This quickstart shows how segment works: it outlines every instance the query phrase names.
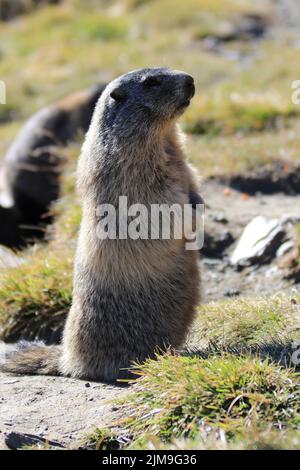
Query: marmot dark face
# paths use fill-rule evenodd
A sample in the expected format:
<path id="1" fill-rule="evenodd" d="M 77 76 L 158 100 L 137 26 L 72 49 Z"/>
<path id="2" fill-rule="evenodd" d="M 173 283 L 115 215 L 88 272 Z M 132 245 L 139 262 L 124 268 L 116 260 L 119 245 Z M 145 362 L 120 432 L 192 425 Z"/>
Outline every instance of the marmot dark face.
<path id="1" fill-rule="evenodd" d="M 184 112 L 195 92 L 194 79 L 189 75 L 180 71 L 175 71 L 165 68 L 154 68 L 150 69 L 139 69 L 122 76 L 113 81 L 108 85 L 100 99 L 99 106 L 102 112 L 100 114 L 102 122 L 98 123 L 104 133 L 108 127 L 110 131 L 110 135 L 117 135 L 128 138 L 135 135 L 140 136 L 143 129 L 148 133 L 163 126 L 177 118 Z"/>

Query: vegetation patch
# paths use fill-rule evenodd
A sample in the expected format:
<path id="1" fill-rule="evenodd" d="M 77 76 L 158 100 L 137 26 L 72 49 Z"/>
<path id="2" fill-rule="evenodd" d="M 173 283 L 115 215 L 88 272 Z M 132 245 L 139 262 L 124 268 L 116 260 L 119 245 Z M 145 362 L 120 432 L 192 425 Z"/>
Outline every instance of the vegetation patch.
<path id="1" fill-rule="evenodd" d="M 227 134 L 231 134 L 237 132 L 261 131 L 267 129 L 275 129 L 287 125 L 289 119 L 297 114 L 294 106 L 280 97 L 280 95 L 257 92 L 245 93 L 241 94 L 227 90 L 223 90 L 222 93 L 217 93 L 208 100 L 201 100 L 200 96 L 196 97 L 184 117 L 183 121 L 185 130 L 189 133 L 196 134 L 207 134 L 214 135 L 222 133 Z"/>
<path id="2" fill-rule="evenodd" d="M 0 78 L 7 84 L 7 105 L 0 106 L 0 150 L 3 155 L 23 122 L 35 111 L 65 95 L 98 82 L 105 82 L 130 69 L 152 66 L 166 66 L 184 70 L 195 77 L 197 93 L 181 122 L 187 134 L 187 152 L 203 178 L 217 177 L 222 180 L 258 173 L 257 168 L 281 177 L 282 187 L 289 182 L 283 176 L 298 174 L 300 141 L 299 108 L 291 103 L 291 84 L 300 74 L 300 50 L 293 32 L 280 31 L 274 42 L 269 34 L 257 41 L 224 41 L 216 47 L 206 47 L 207 38 L 232 38 L 240 20 L 248 15 L 267 18 L 270 13 L 260 1 L 238 0 L 123 0 L 70 0 L 38 9 L 13 21 L 0 24 Z M 260 449 L 299 448 L 299 377 L 291 362 L 292 345 L 299 337 L 299 295 L 283 294 L 266 298 L 232 299 L 199 307 L 198 316 L 188 341 L 188 348 L 180 355 L 165 355 L 137 367 L 137 378 L 131 392 L 119 406 L 118 417 L 110 429 L 97 429 L 89 439 L 89 447 L 101 450 L 118 448 L 177 449 Z M 76 238 L 81 216 L 80 205 L 75 195 L 74 172 L 80 143 L 67 150 L 68 161 L 62 176 L 62 197 L 53 208 L 55 223 L 49 233 L 49 244 L 37 244 L 21 254 L 27 261 L 16 268 L 0 272 L 0 336 L 7 341 L 41 338 L 49 342 L 58 341 L 71 303 L 73 261 Z M 299 252 L 293 260 L 295 271 L 299 273 Z"/>
<path id="3" fill-rule="evenodd" d="M 156 450 L 172 450 L 180 452 L 186 450 L 299 450 L 300 444 L 299 430 L 281 430 L 268 428 L 263 430 L 254 426 L 252 426 L 235 435 L 231 440 L 227 438 L 226 434 L 219 429 L 209 433 L 200 433 L 193 439 L 174 439 L 170 442 L 165 442 L 156 436 L 150 436 L 143 442 L 134 444 L 133 448 L 137 450 L 141 449 Z"/>
<path id="4" fill-rule="evenodd" d="M 36 252 L 28 255 L 26 263 L 18 267 L 0 272 L 0 334 L 2 339 L 12 343 L 20 338 L 31 340 L 39 338 L 49 342 L 59 342 L 66 315 L 71 305 L 72 277 L 73 250 L 67 246 L 53 248 L 49 247 L 35 248 Z"/>
<path id="5" fill-rule="evenodd" d="M 119 429 L 122 436 L 131 436 L 130 448 L 145 448 L 151 439 L 156 438 L 165 443 L 170 443 L 174 440 L 190 439 L 197 442 L 204 442 L 208 439 L 225 440 L 230 442 L 243 437 L 246 431 L 250 435 L 254 428 L 262 432 L 268 430 L 297 429 L 299 425 L 300 398 L 299 375 L 291 370 L 281 368 L 268 360 L 258 358 L 242 357 L 226 354 L 221 357 L 214 356 L 204 359 L 197 357 L 184 357 L 169 354 L 148 361 L 140 367 L 137 373 L 139 377 L 133 387 L 133 392 L 122 401 L 120 412 L 121 418 L 114 425 Z"/>
<path id="6" fill-rule="evenodd" d="M 300 282 L 300 223 L 296 223 L 298 224 L 295 224 L 295 246 L 291 253 L 289 253 L 283 263 L 288 269 L 288 273 L 286 277 L 287 279 L 291 280 L 296 284 Z"/>
<path id="7" fill-rule="evenodd" d="M 294 340 L 299 339 L 300 323 L 299 311 L 300 299 L 299 295 L 291 296 L 282 294 L 263 298 L 248 298 L 234 299 L 212 303 L 199 307 L 197 320 L 188 342 L 190 350 L 203 351 L 207 348 L 221 352 L 232 349 L 238 352 L 249 351 L 271 357 L 275 360 L 290 365 L 291 344 Z"/>
<path id="8" fill-rule="evenodd" d="M 299 123 L 296 121 L 287 128 L 276 130 L 268 130 L 258 133 L 210 136 L 206 135 L 199 136 L 193 135 L 187 135 L 187 148 L 191 161 L 199 170 L 200 175 L 205 178 L 215 178 L 224 182 L 228 185 L 240 182 L 241 191 L 253 192 L 255 182 L 259 183 L 261 192 L 272 192 L 275 188 L 287 193 L 297 192 L 297 179 L 299 163 L 300 128 Z"/>
<path id="9" fill-rule="evenodd" d="M 116 435 L 112 432 L 105 428 L 96 428 L 93 432 L 86 436 L 83 445 L 83 449 L 98 450 L 119 450 L 122 444 L 122 440 L 119 441 Z M 124 440 L 123 443 L 124 445 Z"/>

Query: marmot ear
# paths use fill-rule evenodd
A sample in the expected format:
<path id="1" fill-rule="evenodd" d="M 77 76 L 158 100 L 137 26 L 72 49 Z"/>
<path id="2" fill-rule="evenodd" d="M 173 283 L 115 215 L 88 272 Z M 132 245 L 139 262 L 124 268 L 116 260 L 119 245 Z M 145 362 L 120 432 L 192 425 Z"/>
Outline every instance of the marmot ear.
<path id="1" fill-rule="evenodd" d="M 126 96 L 125 92 L 122 88 L 118 87 L 119 88 L 115 88 L 110 94 L 110 97 L 114 99 L 115 101 L 119 102 L 124 100 Z"/>

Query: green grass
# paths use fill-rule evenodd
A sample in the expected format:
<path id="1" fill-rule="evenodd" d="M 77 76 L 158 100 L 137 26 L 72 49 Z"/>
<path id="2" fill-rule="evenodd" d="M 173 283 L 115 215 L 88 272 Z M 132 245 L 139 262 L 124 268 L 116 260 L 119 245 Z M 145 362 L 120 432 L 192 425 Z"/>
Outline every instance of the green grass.
<path id="1" fill-rule="evenodd" d="M 59 247 L 37 247 L 34 253 L 27 255 L 27 262 L 16 269 L 10 269 L 0 272 L 0 334 L 2 339 L 12 342 L 22 338 L 30 340 L 38 338 L 48 339 L 62 330 L 66 315 L 71 303 L 73 250 L 64 245 Z"/>
<path id="2" fill-rule="evenodd" d="M 268 296 L 264 298 L 243 298 L 221 301 L 209 304 L 199 307 L 197 320 L 190 336 L 189 343 L 190 348 L 196 348 L 200 346 L 203 348 L 208 347 L 210 343 L 220 348 L 238 348 L 245 347 L 249 348 L 259 346 L 269 347 L 272 352 L 272 343 L 289 344 L 295 339 L 300 336 L 300 331 L 299 310 L 300 298 L 299 294 L 291 296 L 282 293 L 274 296 Z"/>
<path id="3" fill-rule="evenodd" d="M 230 139 L 236 132 L 255 133 L 290 125 L 290 121 L 299 114 L 299 108 L 291 103 L 291 83 L 300 73 L 299 49 L 290 46 L 284 34 L 276 43 L 268 39 L 261 41 L 258 54 L 256 44 L 241 45 L 236 43 L 223 47 L 231 49 L 241 48 L 240 53 L 249 56 L 249 63 L 242 68 L 239 63 L 204 48 L 199 38 L 209 35 L 219 35 L 220 30 L 234 28 L 242 14 L 256 13 L 269 18 L 273 10 L 258 1 L 240 0 L 189 0 L 183 3 L 179 0 L 150 1 L 128 0 L 117 2 L 71 0 L 58 5 L 48 5 L 14 22 L 0 24 L 0 76 L 7 84 L 7 106 L 0 106 L 0 121 L 22 120 L 41 107 L 68 93 L 99 81 L 106 81 L 121 73 L 137 67 L 163 65 L 185 70 L 195 77 L 198 92 L 182 121 L 184 129 L 194 135 L 192 147 L 195 151 L 193 157 L 205 173 L 217 159 L 213 169 L 220 173 L 232 149 Z M 203 148 L 203 135 L 207 136 L 224 135 L 230 136 L 222 151 L 225 155 L 222 161 L 220 153 L 214 154 L 212 159 L 201 158 L 201 154 L 196 151 Z M 249 166 L 250 162 L 246 151 L 238 156 L 232 155 L 233 164 L 239 161 L 238 170 Z M 264 156 L 255 153 L 252 162 L 260 163 Z"/>
<path id="4" fill-rule="evenodd" d="M 275 129 L 283 125 L 286 127 L 291 117 L 298 114 L 293 104 L 279 94 L 274 92 L 269 93 L 258 91 L 245 92 L 241 93 L 223 89 L 221 92 L 217 92 L 207 100 L 201 101 L 201 95 L 195 98 L 192 105 L 185 115 L 183 121 L 186 132 L 194 134 L 204 134 L 217 135 L 221 133 L 226 134 L 232 134 L 239 131 L 241 132 L 260 131 L 267 129 Z"/>
<path id="5" fill-rule="evenodd" d="M 88 446 L 101 449 L 113 446 L 137 449 L 270 449 L 299 448 L 300 404 L 299 374 L 291 360 L 291 355 L 294 351 L 292 342 L 300 338 L 299 307 L 300 297 L 282 294 L 272 297 L 222 301 L 202 306 L 188 342 L 188 351 L 181 355 L 169 354 L 158 356 L 156 361 L 150 360 L 144 364 L 136 366 L 137 379 L 128 395 L 119 404 L 116 418 L 109 428 L 97 430 L 88 439 Z"/>
<path id="6" fill-rule="evenodd" d="M 284 123 L 299 110 L 291 104 L 291 83 L 300 73 L 299 49 L 287 47 L 284 37 L 279 44 L 266 40 L 262 43 L 258 55 L 254 44 L 243 46 L 242 52 L 249 55 L 250 61 L 246 68 L 221 55 L 205 50 L 198 38 L 210 35 L 219 35 L 221 30 L 234 28 L 243 14 L 256 13 L 268 17 L 272 11 L 257 1 L 241 0 L 189 0 L 183 3 L 179 0 L 105 2 L 74 0 L 57 5 L 49 5 L 15 22 L 0 24 L 0 77 L 7 83 L 8 105 L 0 107 L 0 119 L 24 118 L 41 106 L 71 91 L 91 84 L 99 80 L 106 80 L 136 67 L 164 65 L 185 70 L 194 75 L 199 94 L 183 120 L 184 128 L 193 134 L 248 132 L 276 126 L 281 117 Z"/>
<path id="7" fill-rule="evenodd" d="M 202 38 L 211 35 L 221 35 L 226 32 L 231 31 L 232 24 L 238 21 L 242 14 L 249 14 L 254 12 L 263 14 L 267 14 L 268 9 L 261 6 L 261 2 L 244 0 L 187 0 L 183 2 L 171 0 L 166 0 L 162 1 L 158 0 L 143 1 L 137 0 L 126 0 L 130 9 L 138 7 L 136 13 L 142 26 L 146 29 L 146 34 L 150 35 L 154 31 L 174 28 L 178 29 L 187 28 L 190 35 L 196 38 Z"/>
<path id="8" fill-rule="evenodd" d="M 300 129 L 298 120 L 286 128 L 276 130 L 266 130 L 262 132 L 243 135 L 224 135 L 212 136 L 204 135 L 200 137 L 193 135 L 188 135 L 186 145 L 187 153 L 191 161 L 198 170 L 200 175 L 204 178 L 214 177 L 229 176 L 235 174 L 243 174 L 263 166 L 275 167 L 277 163 L 281 164 L 287 171 L 299 168 Z"/>
<path id="9" fill-rule="evenodd" d="M 209 446 L 209 441 L 223 437 L 230 444 L 254 435 L 253 429 L 260 433 L 284 430 L 291 432 L 299 427 L 300 396 L 299 375 L 292 370 L 280 368 L 277 364 L 256 357 L 238 357 L 228 354 L 206 358 L 185 357 L 170 355 L 161 356 L 156 361 L 150 360 L 138 368 L 139 377 L 133 386 L 133 391 L 122 400 L 119 411 L 120 418 L 113 423 L 116 438 L 120 443 L 130 437 L 129 448 L 147 448 L 150 441 L 156 443 L 158 449 L 162 445 L 171 445 L 174 440 L 185 445 L 184 440 L 189 439 L 188 449 L 200 443 L 205 447 Z"/>
<path id="10" fill-rule="evenodd" d="M 90 450 L 118 450 L 120 447 L 120 443 L 115 435 L 107 429 L 103 428 L 97 428 L 92 432 L 87 435 L 83 440 L 83 445 L 87 446 Z"/>
<path id="11" fill-rule="evenodd" d="M 156 436 L 149 436 L 142 444 L 136 443 L 133 448 L 137 450 L 174 450 L 178 452 L 188 450 L 299 450 L 300 446 L 299 430 L 276 430 L 268 428 L 261 430 L 254 426 L 249 427 L 251 428 L 246 429 L 233 438 L 229 440 L 223 432 L 216 431 L 215 435 L 209 436 L 199 434 L 195 439 L 174 439 L 168 443 L 164 442 Z"/>

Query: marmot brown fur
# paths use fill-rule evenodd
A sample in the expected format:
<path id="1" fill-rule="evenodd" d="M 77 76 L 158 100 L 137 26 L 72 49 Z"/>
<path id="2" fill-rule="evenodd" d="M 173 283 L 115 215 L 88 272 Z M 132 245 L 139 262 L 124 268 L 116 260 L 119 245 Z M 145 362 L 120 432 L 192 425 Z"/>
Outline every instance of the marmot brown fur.
<path id="1" fill-rule="evenodd" d="M 194 83 L 192 77 L 184 73 L 163 68 L 138 70 L 122 76 L 109 84 L 99 100 L 82 151 L 78 167 L 78 187 L 82 197 L 83 213 L 75 262 L 73 302 L 64 330 L 62 345 L 47 347 L 39 344 L 25 347 L 9 356 L 1 370 L 18 373 L 55 374 L 108 381 L 126 375 L 125 369 L 130 367 L 133 361 L 140 362 L 169 347 L 178 348 L 183 342 L 195 314 L 195 308 L 199 300 L 198 252 L 185 250 L 185 239 L 99 239 L 96 234 L 99 221 L 96 214 L 97 207 L 101 204 L 111 204 L 118 208 L 119 196 L 127 196 L 129 205 L 136 203 L 143 204 L 148 207 L 152 204 L 184 204 L 201 202 L 190 169 L 185 161 L 175 120 L 185 111 L 194 93 Z"/>

